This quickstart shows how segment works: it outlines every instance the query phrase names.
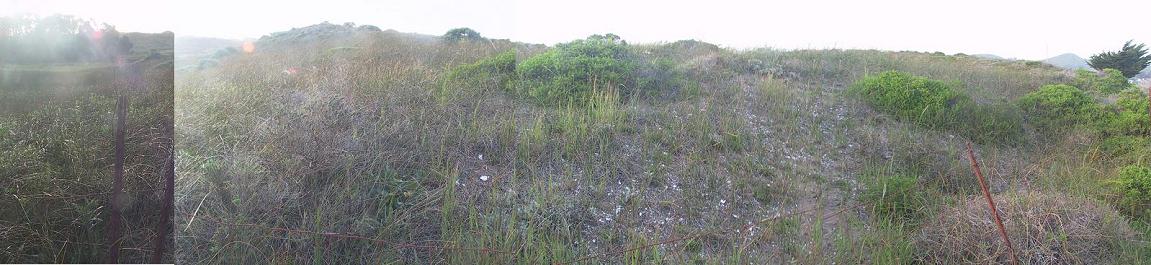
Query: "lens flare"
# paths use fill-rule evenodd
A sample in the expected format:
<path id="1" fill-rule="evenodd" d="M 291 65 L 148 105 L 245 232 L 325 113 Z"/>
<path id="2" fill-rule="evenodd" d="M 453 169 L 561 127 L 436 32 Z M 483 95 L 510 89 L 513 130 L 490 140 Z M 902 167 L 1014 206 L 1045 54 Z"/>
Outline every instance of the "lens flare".
<path id="1" fill-rule="evenodd" d="M 242 45 L 242 50 L 246 53 L 250 53 L 254 52 L 255 48 L 254 43 L 253 43 L 250 41 L 245 41 Z"/>

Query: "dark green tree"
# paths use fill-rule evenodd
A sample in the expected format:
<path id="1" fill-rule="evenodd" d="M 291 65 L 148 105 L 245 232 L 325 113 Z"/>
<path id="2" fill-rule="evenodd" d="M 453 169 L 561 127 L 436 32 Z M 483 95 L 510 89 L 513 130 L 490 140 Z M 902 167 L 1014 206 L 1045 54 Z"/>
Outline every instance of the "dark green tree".
<path id="1" fill-rule="evenodd" d="M 1088 63 L 1093 68 L 1101 71 L 1108 68 L 1115 69 L 1121 71 L 1124 77 L 1130 78 L 1136 75 L 1151 63 L 1151 57 L 1147 53 L 1147 49 L 1144 44 L 1133 44 L 1133 40 L 1129 40 L 1123 46 L 1121 50 L 1105 52 L 1091 56 Z"/>
<path id="2" fill-rule="evenodd" d="M 452 29 L 447 32 L 443 35 L 443 40 L 450 42 L 457 42 L 463 40 L 480 40 L 484 38 L 477 32 L 469 28 L 463 27 L 465 28 L 458 28 Z"/>

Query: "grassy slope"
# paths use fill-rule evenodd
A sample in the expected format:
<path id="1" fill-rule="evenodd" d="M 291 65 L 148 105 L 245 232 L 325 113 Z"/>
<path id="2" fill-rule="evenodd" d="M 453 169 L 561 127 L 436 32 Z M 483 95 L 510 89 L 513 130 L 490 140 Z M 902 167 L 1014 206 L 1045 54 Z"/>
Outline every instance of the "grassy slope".
<path id="1" fill-rule="evenodd" d="M 163 129 L 171 123 L 172 89 L 171 40 L 166 45 L 161 41 L 138 42 L 129 57 L 143 71 L 141 79 L 127 82 L 123 72 L 114 65 L 93 64 L 40 66 L 18 65 L 0 66 L 5 76 L 0 97 L 0 167 L 0 239 L 0 262 L 25 263 L 77 263 L 106 262 L 108 246 L 105 241 L 108 194 L 112 187 L 113 135 L 116 96 L 130 86 L 126 159 L 124 221 L 121 262 L 146 262 L 151 254 L 162 202 L 161 195 L 163 167 L 170 141 Z M 164 35 L 129 33 L 130 38 L 164 39 Z M 146 58 L 153 49 L 168 53 L 167 57 Z"/>
<path id="2" fill-rule="evenodd" d="M 448 46 L 405 38 L 392 32 L 373 32 L 293 46 L 265 47 L 224 60 L 219 68 L 179 73 L 177 80 L 178 185 L 177 222 L 186 237 L 179 242 L 178 261 L 195 263 L 271 261 L 278 263 L 405 261 L 423 263 L 540 263 L 582 260 L 591 263 L 769 263 L 787 261 L 806 263 L 908 262 L 916 255 L 912 243 L 919 233 L 920 225 L 880 223 L 858 199 L 860 191 L 878 175 L 898 173 L 920 176 L 929 215 L 942 206 L 959 204 L 978 194 L 961 149 L 966 140 L 945 131 L 929 131 L 896 121 L 847 96 L 844 88 L 865 75 L 893 69 L 961 83 L 960 89 L 982 103 L 1012 100 L 1041 85 L 1067 81 L 1059 70 L 963 57 L 872 51 L 732 51 L 684 46 L 638 45 L 651 57 L 666 56 L 676 61 L 701 88 L 697 95 L 676 100 L 631 100 L 589 108 L 540 107 L 490 87 L 442 87 L 448 68 L 516 47 L 521 59 L 541 51 L 538 47 L 501 42 Z M 1075 189 L 1070 195 L 1103 200 L 1106 189 L 1062 168 L 1104 179 L 1108 173 L 1090 170 L 1106 167 L 1068 151 L 1070 144 L 1037 144 L 1032 132 L 1021 147 L 983 145 L 977 148 L 995 192 L 1018 190 L 1055 193 Z M 293 76 L 279 73 L 292 66 L 305 70 Z M 1120 260 L 1137 260 L 1139 253 L 1125 251 Z"/>

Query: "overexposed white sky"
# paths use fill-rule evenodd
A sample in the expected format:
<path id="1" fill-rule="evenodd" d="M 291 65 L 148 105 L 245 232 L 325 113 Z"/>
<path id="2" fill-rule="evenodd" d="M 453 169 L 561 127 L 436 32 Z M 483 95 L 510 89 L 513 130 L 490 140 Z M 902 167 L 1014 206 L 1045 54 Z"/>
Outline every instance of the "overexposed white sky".
<path id="1" fill-rule="evenodd" d="M 685 1 L 571 0 L 567 1 L 421 0 L 409 1 L 333 0 L 275 1 L 206 0 L 196 1 L 148 0 L 71 1 L 51 0 L 0 0 L 0 15 L 29 12 L 41 14 L 61 12 L 95 19 L 113 24 L 123 31 L 156 32 L 170 30 L 179 35 L 245 39 L 322 22 L 368 24 L 385 29 L 438 35 L 454 27 L 471 27 L 487 37 L 551 45 L 599 33 L 614 33 L 633 43 L 696 39 L 734 48 L 770 47 L 784 49 L 821 48 L 939 51 L 947 53 L 989 53 L 1011 58 L 1042 59 L 1070 51 L 1084 57 L 1106 50 L 1116 50 L 1128 39 L 1151 44 L 1151 15 L 1145 16 L 1141 12 L 1151 11 L 1151 1 L 1094 0 L 1059 3 L 1050 1 L 971 0 L 961 1 L 897 0 L 860 1 L 838 0 L 743 1 L 727 0 Z"/>

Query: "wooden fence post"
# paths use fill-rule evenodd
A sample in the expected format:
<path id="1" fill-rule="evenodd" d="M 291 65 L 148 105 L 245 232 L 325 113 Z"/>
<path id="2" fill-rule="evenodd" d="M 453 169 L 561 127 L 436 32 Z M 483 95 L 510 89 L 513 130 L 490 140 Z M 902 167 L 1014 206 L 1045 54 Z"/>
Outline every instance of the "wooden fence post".
<path id="1" fill-rule="evenodd" d="M 126 93 L 123 93 L 117 98 L 116 121 L 114 133 L 115 143 L 114 141 L 115 149 L 113 180 L 113 188 L 109 202 L 110 215 L 110 221 L 106 233 L 108 247 L 109 263 L 118 263 L 119 248 L 121 236 L 120 229 L 122 225 L 120 203 L 120 199 L 123 188 L 123 178 L 124 172 L 126 121 L 128 113 L 128 98 Z"/>
<path id="2" fill-rule="evenodd" d="M 973 151 L 972 143 L 968 141 L 967 145 L 968 153 L 971 165 L 978 179 L 982 191 L 987 201 L 993 216 L 995 224 L 997 225 L 1000 233 L 1008 249 L 1013 264 L 1018 264 L 1019 262 L 1012 244 L 1007 234 L 1002 221 L 989 190 L 989 187 L 982 173 Z"/>

